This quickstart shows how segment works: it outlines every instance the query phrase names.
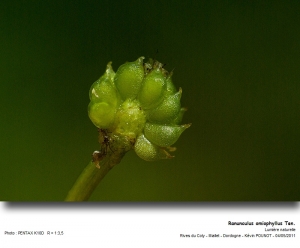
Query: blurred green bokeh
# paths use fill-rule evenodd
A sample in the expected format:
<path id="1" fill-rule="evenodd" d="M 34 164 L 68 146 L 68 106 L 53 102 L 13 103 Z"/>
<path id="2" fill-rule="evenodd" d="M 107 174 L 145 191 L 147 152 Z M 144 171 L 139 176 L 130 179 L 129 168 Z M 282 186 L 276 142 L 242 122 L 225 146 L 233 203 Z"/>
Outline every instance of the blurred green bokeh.
<path id="1" fill-rule="evenodd" d="M 92 201 L 291 201 L 300 200 L 299 168 L 300 162 L 300 131 L 299 126 L 300 100 L 300 1 L 294 1 L 133 1 L 120 2 L 104 1 L 7 1 L 2 4 L 0 12 L 0 54 L 1 132 L 0 201 L 61 201 L 90 159 L 93 151 L 98 149 L 97 130 L 87 116 L 88 92 L 91 84 L 104 73 L 107 62 L 112 61 L 115 70 L 126 61 L 132 61 L 141 56 L 153 57 L 164 63 L 169 71 L 175 68 L 173 78 L 176 86 L 183 88 L 182 105 L 189 108 L 182 123 L 193 123 L 175 145 L 178 149 L 173 160 L 153 162 L 147 162 L 140 159 L 132 152 L 128 153 L 122 162 L 109 172 L 92 196 Z"/>

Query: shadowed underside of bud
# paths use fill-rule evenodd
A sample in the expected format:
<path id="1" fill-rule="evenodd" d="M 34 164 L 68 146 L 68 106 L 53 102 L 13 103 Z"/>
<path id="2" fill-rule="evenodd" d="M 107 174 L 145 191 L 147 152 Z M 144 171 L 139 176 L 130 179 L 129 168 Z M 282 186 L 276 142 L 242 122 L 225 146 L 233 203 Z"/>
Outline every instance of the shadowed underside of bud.
<path id="1" fill-rule="evenodd" d="M 144 57 L 140 57 L 135 62 L 127 62 L 120 66 L 116 73 L 112 70 L 111 61 L 107 66 L 105 74 L 101 77 L 91 86 L 89 94 L 90 100 L 88 111 L 89 116 L 94 125 L 99 128 L 99 141 L 101 145 L 101 149 L 94 160 L 99 160 L 105 157 L 107 153 L 118 154 L 116 151 L 126 151 L 134 149 L 138 156 L 147 161 L 152 161 L 160 159 L 173 158 L 168 152 L 176 150 L 170 146 L 176 142 L 184 130 L 188 128 L 192 124 L 179 125 L 186 109 L 181 107 L 180 100 L 182 93 L 181 87 L 177 92 L 171 78 L 173 73 L 168 73 L 158 61 L 154 61 L 150 59 L 148 63 L 143 63 Z"/>

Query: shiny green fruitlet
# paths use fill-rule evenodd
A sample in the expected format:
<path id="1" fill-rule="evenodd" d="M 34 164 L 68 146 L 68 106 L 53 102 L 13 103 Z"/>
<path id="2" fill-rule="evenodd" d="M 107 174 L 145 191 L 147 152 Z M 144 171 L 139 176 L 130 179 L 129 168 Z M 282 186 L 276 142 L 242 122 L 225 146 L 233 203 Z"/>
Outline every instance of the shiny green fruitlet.
<path id="1" fill-rule="evenodd" d="M 140 158 L 149 161 L 161 159 L 173 158 L 168 152 L 176 150 L 170 146 L 176 142 L 184 130 L 191 126 L 191 124 L 180 125 L 181 119 L 186 109 L 181 107 L 180 101 L 182 93 L 182 88 L 177 91 L 172 81 L 172 73 L 168 73 L 158 61 L 149 60 L 149 62 L 144 63 L 144 57 L 140 57 L 135 62 L 128 62 L 120 66 L 116 73 L 113 70 L 110 61 L 103 76 L 92 85 L 89 92 L 90 102 L 88 108 L 88 113 L 91 120 L 95 126 L 99 128 L 99 141 L 102 149 L 98 152 L 94 152 L 93 159 L 96 164 L 109 153 L 114 154 L 114 152 L 124 149 L 126 151 L 133 149 Z"/>

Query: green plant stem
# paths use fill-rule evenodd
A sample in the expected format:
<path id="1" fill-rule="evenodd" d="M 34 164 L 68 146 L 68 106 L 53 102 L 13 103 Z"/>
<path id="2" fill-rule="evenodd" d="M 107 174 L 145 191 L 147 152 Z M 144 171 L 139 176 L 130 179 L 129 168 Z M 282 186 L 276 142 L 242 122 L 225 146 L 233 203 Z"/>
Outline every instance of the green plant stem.
<path id="1" fill-rule="evenodd" d="M 110 153 L 103 159 L 99 163 L 100 169 L 96 167 L 95 163 L 91 161 L 83 171 L 78 178 L 66 197 L 65 201 L 87 201 L 93 192 L 101 181 L 105 176 L 114 166 L 120 162 L 122 158 L 125 154 L 125 152 L 116 154 Z"/>
<path id="2" fill-rule="evenodd" d="M 100 182 L 110 170 L 112 168 L 106 160 L 106 163 L 101 163 L 100 169 L 98 169 L 92 161 L 91 161 L 83 171 L 80 175 L 75 183 L 69 192 L 65 200 L 66 201 L 87 201 L 93 192 Z"/>
<path id="3" fill-rule="evenodd" d="M 105 146 L 106 152 L 105 157 L 101 159 L 101 160 L 97 162 L 98 168 L 95 163 L 91 161 L 83 171 L 78 178 L 66 197 L 65 201 L 87 201 L 93 192 L 101 181 L 105 176 L 115 165 L 120 163 L 123 157 L 127 151 L 131 150 L 134 143 L 128 137 L 124 136 L 112 135 L 112 143 L 110 143 L 109 148 Z"/>

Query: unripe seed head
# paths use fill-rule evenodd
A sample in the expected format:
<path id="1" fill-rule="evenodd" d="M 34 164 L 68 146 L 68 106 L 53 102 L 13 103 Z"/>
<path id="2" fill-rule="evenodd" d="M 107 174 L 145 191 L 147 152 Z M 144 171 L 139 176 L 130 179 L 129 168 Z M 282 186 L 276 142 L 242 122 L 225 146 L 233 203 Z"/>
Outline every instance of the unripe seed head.
<path id="1" fill-rule="evenodd" d="M 106 136 L 110 135 L 112 138 L 106 137 L 105 141 L 99 141 L 106 146 L 108 141 L 116 143 L 109 145 L 118 150 L 127 150 L 134 149 L 138 156 L 145 160 L 150 161 L 169 158 L 173 157 L 166 151 L 173 152 L 176 148 L 170 146 L 176 142 L 183 131 L 188 128 L 191 124 L 179 125 L 186 108 L 181 108 L 180 100 L 182 92 L 181 87 L 177 93 L 171 78 L 172 73 L 168 73 L 158 61 L 150 60 L 146 63 L 143 63 L 144 56 L 133 62 L 128 62 L 120 66 L 116 73 L 113 71 L 110 61 L 103 76 L 92 85 L 89 92 L 90 102 L 88 109 L 88 113 L 91 120 L 99 129 L 103 130 Z"/>

